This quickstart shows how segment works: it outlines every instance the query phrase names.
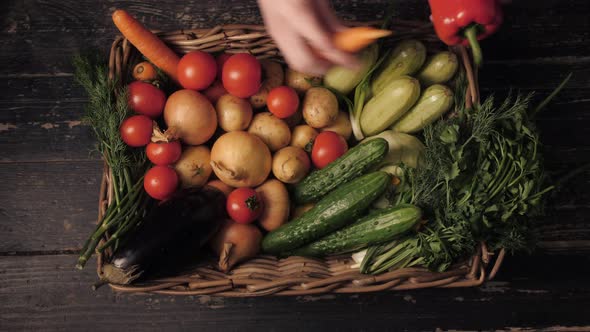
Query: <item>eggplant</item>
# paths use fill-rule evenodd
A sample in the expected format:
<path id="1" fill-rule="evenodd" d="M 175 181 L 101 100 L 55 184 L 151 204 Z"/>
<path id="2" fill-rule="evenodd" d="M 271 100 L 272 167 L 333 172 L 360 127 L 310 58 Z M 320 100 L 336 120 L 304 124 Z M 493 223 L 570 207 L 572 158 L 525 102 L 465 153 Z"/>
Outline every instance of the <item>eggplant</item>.
<path id="1" fill-rule="evenodd" d="M 202 188 L 190 188 L 179 191 L 168 200 L 152 208 L 136 231 L 130 234 L 126 242 L 114 252 L 110 262 L 103 267 L 105 281 L 118 284 L 129 284 L 139 278 L 144 279 L 155 275 L 162 276 L 195 263 L 198 259 L 202 248 L 219 229 L 226 218 L 225 195 L 216 188 L 207 186 Z"/>

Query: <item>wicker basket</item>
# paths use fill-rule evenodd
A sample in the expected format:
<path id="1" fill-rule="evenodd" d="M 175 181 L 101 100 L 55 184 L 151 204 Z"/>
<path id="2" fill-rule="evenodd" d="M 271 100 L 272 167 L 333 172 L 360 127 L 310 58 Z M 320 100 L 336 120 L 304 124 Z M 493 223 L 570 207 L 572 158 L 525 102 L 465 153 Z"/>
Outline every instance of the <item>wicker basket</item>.
<path id="1" fill-rule="evenodd" d="M 402 290 L 435 287 L 447 288 L 480 286 L 485 280 L 493 279 L 503 260 L 506 251 L 501 249 L 488 275 L 492 253 L 488 251 L 485 244 L 481 243 L 476 250 L 476 254 L 469 259 L 453 266 L 446 272 L 435 273 L 423 268 L 404 268 L 374 276 L 361 274 L 349 256 L 337 256 L 321 259 L 294 257 L 279 259 L 269 256 L 260 256 L 239 265 L 226 274 L 214 269 L 214 264 L 204 263 L 187 274 L 169 278 L 153 280 L 143 284 L 125 285 L 109 284 L 112 289 L 122 292 L 149 292 L 162 294 L 189 295 L 206 294 L 229 297 L 248 297 L 272 295 L 303 295 L 327 293 L 361 293 L 390 290 Z M 227 25 L 206 29 L 182 30 L 170 32 L 158 32 L 159 36 L 177 52 L 184 53 L 194 50 L 235 53 L 248 52 L 261 59 L 266 58 L 282 61 L 281 55 L 273 41 L 261 25 Z M 117 37 L 112 45 L 109 64 L 110 77 L 128 77 L 127 73 L 139 59 L 139 53 L 122 37 Z M 392 28 L 396 33 L 391 40 L 414 37 L 426 42 L 430 51 L 446 47 L 435 37 L 431 24 L 398 20 Z M 459 54 L 468 77 L 469 87 L 465 103 L 469 104 L 478 101 L 478 93 L 476 72 L 472 69 L 467 51 L 462 47 L 452 50 Z M 101 185 L 99 204 L 99 220 L 105 212 L 112 196 L 109 167 L 105 164 Z M 98 256 L 98 276 L 103 277 L 102 265 L 110 254 L 108 250 Z"/>

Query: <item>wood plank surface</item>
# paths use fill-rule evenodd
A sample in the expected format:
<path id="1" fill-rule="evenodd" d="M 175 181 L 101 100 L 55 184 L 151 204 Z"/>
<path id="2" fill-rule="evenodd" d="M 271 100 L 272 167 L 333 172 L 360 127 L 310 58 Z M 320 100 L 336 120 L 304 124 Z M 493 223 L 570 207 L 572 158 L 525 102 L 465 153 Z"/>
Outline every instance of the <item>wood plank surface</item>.
<path id="1" fill-rule="evenodd" d="M 75 250 L 80 249 L 88 235 L 95 226 L 98 210 L 98 193 L 100 186 L 100 175 L 103 169 L 102 162 L 98 161 L 78 162 L 71 162 L 2 164 L 2 188 L 0 195 L 0 252 L 54 251 Z"/>
<path id="2" fill-rule="evenodd" d="M 94 225 L 102 163 L 93 151 L 94 141 L 90 129 L 80 123 L 86 98 L 83 90 L 74 83 L 71 57 L 90 47 L 106 55 L 116 32 L 109 15 L 116 8 L 126 8 L 152 29 L 173 30 L 180 28 L 209 27 L 223 23 L 262 23 L 255 0 L 189 0 L 181 1 L 9 0 L 0 2 L 2 16 L 0 34 L 0 177 L 0 330 L 202 330 L 241 331 L 342 330 L 365 331 L 453 329 L 458 330 L 511 330 L 590 331 L 590 217 L 590 170 L 585 171 L 550 196 L 546 217 L 538 219 L 540 247 L 531 257 L 521 253 L 507 260 L 496 280 L 479 289 L 429 290 L 345 296 L 328 295 L 287 298 L 223 299 L 207 297 L 181 297 L 116 294 L 105 288 L 93 293 L 89 286 L 97 280 L 92 261 L 82 273 L 73 269 L 77 251 Z M 483 43 L 485 62 L 480 78 L 483 93 L 504 96 L 509 89 L 538 92 L 535 101 L 541 100 L 569 71 L 574 74 L 569 85 L 539 117 L 538 124 L 543 136 L 546 169 L 551 181 L 556 180 L 573 169 L 590 162 L 590 55 L 590 0 L 519 0 L 506 7 L 505 23 L 501 30 Z M 382 17 L 392 2 L 396 18 L 427 20 L 429 12 L 425 0 L 350 0 L 332 2 L 339 15 L 346 20 L 371 20 Z"/>
<path id="3" fill-rule="evenodd" d="M 145 331 L 149 330 L 278 331 L 340 330 L 349 331 L 383 331 L 453 329 L 470 330 L 477 329 L 490 330 L 517 327 L 532 329 L 545 327 L 574 326 L 590 328 L 590 288 L 586 276 L 590 273 L 588 256 L 582 256 L 566 260 L 547 257 L 508 261 L 505 271 L 515 271 L 511 274 L 504 272 L 496 280 L 476 289 L 435 289 L 355 295 L 331 295 L 288 297 L 269 297 L 242 299 L 225 299 L 206 296 L 187 297 L 132 295 L 117 294 L 104 287 L 93 293 L 89 285 L 96 281 L 95 271 L 88 269 L 81 272 L 73 270 L 74 255 L 56 255 L 50 256 L 3 257 L 0 260 L 0 313 L 1 329 L 7 330 L 132 330 Z"/>

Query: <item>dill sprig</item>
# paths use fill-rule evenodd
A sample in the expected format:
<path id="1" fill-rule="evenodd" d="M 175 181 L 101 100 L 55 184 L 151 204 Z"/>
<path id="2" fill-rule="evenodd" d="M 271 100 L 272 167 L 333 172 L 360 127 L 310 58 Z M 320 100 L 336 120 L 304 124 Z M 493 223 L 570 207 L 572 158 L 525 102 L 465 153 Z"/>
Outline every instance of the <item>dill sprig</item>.
<path id="1" fill-rule="evenodd" d="M 543 212 L 543 196 L 554 187 L 545 185 L 539 135 L 530 116 L 532 95 L 511 94 L 498 105 L 492 95 L 482 103 L 474 105 L 473 109 L 465 109 L 464 104 L 466 84 L 460 75 L 456 80 L 455 98 L 456 106 L 453 116 L 440 120 L 424 129 L 423 138 L 426 148 L 419 167 L 415 169 L 405 168 L 395 203 L 412 203 L 422 208 L 428 221 L 417 234 L 408 235 L 388 244 L 369 247 L 361 265 L 361 272 L 377 274 L 389 269 L 420 265 L 436 271 L 445 271 L 459 258 L 474 254 L 477 242 L 484 241 L 494 250 L 503 248 L 509 251 L 530 250 L 533 246 L 535 238 L 534 218 Z"/>
<path id="2" fill-rule="evenodd" d="M 127 88 L 118 83 L 118 79 L 109 80 L 107 65 L 96 55 L 76 56 L 73 62 L 76 70 L 75 77 L 77 82 L 87 91 L 88 101 L 83 121 L 92 128 L 97 140 L 97 149 L 107 163 L 111 171 L 110 176 L 114 201 L 109 206 L 93 233 L 88 239 L 82 249 L 78 260 L 77 267 L 82 268 L 95 250 L 104 234 L 108 232 L 110 236 L 110 240 L 98 248 L 100 252 L 112 246 L 116 247 L 121 239 L 140 222 L 150 201 L 142 188 L 143 176 L 148 164 L 143 149 L 134 149 L 127 146 L 122 140 L 119 133 L 119 128 L 122 122 L 132 113 L 128 106 L 127 99 Z"/>

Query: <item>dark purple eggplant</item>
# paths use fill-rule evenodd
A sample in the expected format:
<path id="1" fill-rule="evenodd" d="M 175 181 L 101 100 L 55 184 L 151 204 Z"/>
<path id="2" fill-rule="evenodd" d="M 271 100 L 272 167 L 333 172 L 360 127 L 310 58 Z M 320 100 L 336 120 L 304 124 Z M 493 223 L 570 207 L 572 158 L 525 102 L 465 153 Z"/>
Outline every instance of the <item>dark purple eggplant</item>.
<path id="1" fill-rule="evenodd" d="M 168 200 L 154 207 L 148 214 L 137 230 L 129 235 L 129 239 L 119 248 L 115 251 L 109 263 L 103 267 L 105 281 L 118 284 L 128 284 L 139 278 L 143 279 L 156 275 L 165 275 L 173 269 L 177 270 L 192 264 L 199 258 L 202 248 L 218 230 L 226 217 L 225 202 L 225 195 L 217 189 L 212 187 L 183 189 Z"/>

